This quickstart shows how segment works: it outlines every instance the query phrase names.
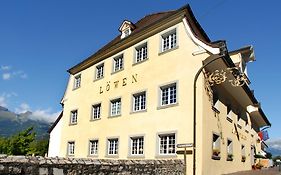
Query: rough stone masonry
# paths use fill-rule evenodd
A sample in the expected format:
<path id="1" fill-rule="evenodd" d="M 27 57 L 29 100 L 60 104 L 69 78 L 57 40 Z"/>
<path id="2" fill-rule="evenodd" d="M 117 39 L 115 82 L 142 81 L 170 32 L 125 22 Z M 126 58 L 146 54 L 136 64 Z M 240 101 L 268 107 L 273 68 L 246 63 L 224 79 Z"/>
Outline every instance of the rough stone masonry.
<path id="1" fill-rule="evenodd" d="M 182 175 L 184 171 L 184 164 L 183 160 L 117 160 L 95 159 L 86 159 L 64 158 L 48 158 L 42 157 L 20 156 L 7 156 L 3 155 L 5 156 L 0 156 L 0 175 L 109 175 L 128 175 L 126 174 L 135 175 Z"/>

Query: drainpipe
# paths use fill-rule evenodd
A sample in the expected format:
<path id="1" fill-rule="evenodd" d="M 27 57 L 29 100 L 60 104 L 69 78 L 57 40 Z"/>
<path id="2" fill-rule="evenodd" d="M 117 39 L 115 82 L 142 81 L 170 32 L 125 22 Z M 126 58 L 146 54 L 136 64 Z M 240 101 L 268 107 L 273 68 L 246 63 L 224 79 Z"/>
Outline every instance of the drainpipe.
<path id="1" fill-rule="evenodd" d="M 225 56 L 224 54 L 220 55 L 219 55 L 215 54 L 217 55 L 212 55 L 206 58 L 206 63 L 200 68 L 196 74 L 194 79 L 193 90 L 193 98 L 194 96 L 193 102 L 194 106 L 193 111 L 193 175 L 196 175 L 196 83 L 199 76 L 202 71 L 206 66 L 219 59 Z"/>

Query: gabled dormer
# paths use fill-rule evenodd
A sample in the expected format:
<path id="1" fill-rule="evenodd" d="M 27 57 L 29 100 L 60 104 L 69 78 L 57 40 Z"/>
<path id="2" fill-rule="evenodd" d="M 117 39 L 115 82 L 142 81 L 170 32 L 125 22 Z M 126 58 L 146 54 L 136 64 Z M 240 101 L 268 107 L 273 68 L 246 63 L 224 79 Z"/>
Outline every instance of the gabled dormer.
<path id="1" fill-rule="evenodd" d="M 130 35 L 135 28 L 135 25 L 131 22 L 127 20 L 126 21 L 125 19 L 119 28 L 120 33 L 121 31 L 121 39 L 122 39 Z"/>

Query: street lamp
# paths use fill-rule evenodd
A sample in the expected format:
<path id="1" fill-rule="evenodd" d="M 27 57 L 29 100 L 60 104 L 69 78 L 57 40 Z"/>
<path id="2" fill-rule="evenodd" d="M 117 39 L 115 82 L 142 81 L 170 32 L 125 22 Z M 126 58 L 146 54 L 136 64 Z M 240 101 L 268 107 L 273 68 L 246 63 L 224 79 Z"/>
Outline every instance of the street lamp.
<path id="1" fill-rule="evenodd" d="M 236 67 L 232 67 L 234 68 L 228 68 L 225 70 L 216 70 L 212 73 L 207 73 L 207 77 L 206 78 L 210 86 L 217 85 L 221 84 L 227 80 L 227 76 L 225 75 L 229 72 L 233 75 L 235 79 L 233 80 L 229 80 L 232 86 L 236 87 L 244 85 L 247 79 L 244 74 L 239 71 Z M 196 83 L 199 76 L 203 69 L 210 64 L 219 59 L 222 59 L 227 55 L 224 54 L 220 55 L 212 55 L 206 58 L 205 62 L 203 62 L 203 66 L 199 69 L 194 78 L 193 90 L 193 108 L 193 135 L 193 175 L 196 175 Z"/>

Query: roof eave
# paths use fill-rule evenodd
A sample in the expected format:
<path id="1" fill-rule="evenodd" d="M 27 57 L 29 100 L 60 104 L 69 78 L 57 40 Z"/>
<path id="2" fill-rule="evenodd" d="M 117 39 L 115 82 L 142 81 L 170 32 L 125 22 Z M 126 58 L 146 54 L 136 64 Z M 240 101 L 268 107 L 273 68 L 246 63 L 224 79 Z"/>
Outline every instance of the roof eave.
<path id="1" fill-rule="evenodd" d="M 209 42 L 210 40 L 207 35 L 198 22 L 195 17 L 189 5 L 186 5 L 175 11 L 174 12 L 166 16 L 165 16 L 151 24 L 145 27 L 141 30 L 133 33 L 128 37 L 124 39 L 120 40 L 116 43 L 105 50 L 101 51 L 98 51 L 83 61 L 78 64 L 67 70 L 70 74 L 75 74 L 93 65 L 90 60 L 94 60 L 99 61 L 103 60 L 103 57 L 105 57 L 103 53 L 108 52 L 110 52 L 115 49 L 116 50 L 127 42 L 136 39 L 135 36 L 139 35 L 139 33 L 143 32 L 149 28 L 153 28 L 153 26 L 155 26 L 159 23 L 163 23 L 163 21 L 167 21 L 175 19 L 175 17 L 179 16 L 183 17 L 186 15 L 190 16 L 194 23 L 197 28 L 201 34 L 203 38 L 201 38 L 201 40 L 205 40 L 205 42 Z M 111 56 L 109 53 L 106 57 Z M 207 43 L 211 45 L 213 44 L 209 43 Z"/>

